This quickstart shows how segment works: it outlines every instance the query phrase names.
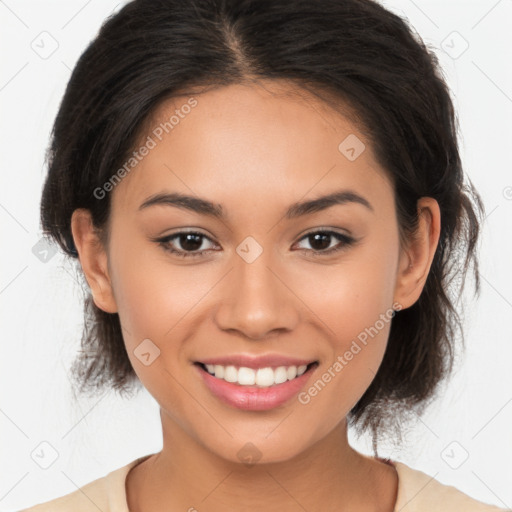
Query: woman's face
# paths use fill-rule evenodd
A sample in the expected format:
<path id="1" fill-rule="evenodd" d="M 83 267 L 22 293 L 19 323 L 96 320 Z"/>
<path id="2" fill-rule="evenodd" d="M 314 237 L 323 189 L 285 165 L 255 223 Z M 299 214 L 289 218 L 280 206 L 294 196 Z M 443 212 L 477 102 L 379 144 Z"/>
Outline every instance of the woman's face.
<path id="1" fill-rule="evenodd" d="M 400 288 L 399 271 L 409 263 L 400 251 L 392 185 L 375 160 L 370 146 L 354 125 L 305 94 L 302 98 L 279 95 L 276 81 L 264 87 L 235 85 L 164 103 L 141 142 L 148 148 L 138 152 L 138 162 L 113 190 L 107 267 L 112 291 L 112 311 L 118 310 L 128 355 L 141 382 L 161 406 L 162 418 L 217 455 L 237 462 L 248 456 L 263 462 L 286 460 L 304 451 L 337 427 L 372 382 L 383 357 L 390 329 L 392 309 L 408 308 L 421 290 L 406 292 Z M 232 381 L 234 366 L 255 367 L 233 375 L 242 379 L 257 378 L 260 385 L 241 385 L 210 375 L 201 363 Z M 352 193 L 317 207 L 288 209 L 297 204 L 335 193 Z M 163 200 L 150 204 L 152 197 L 176 193 L 196 199 L 178 204 Z M 168 238 L 165 244 L 156 241 L 188 230 L 201 236 Z M 294 380 L 294 366 L 307 365 L 307 371 Z M 222 218 L 206 212 L 222 211 Z M 203 205 L 196 210 L 183 205 Z M 284 367 L 276 371 L 256 369 Z M 171 248 L 189 256 L 171 253 Z M 262 355 L 270 359 L 253 360 Z"/>

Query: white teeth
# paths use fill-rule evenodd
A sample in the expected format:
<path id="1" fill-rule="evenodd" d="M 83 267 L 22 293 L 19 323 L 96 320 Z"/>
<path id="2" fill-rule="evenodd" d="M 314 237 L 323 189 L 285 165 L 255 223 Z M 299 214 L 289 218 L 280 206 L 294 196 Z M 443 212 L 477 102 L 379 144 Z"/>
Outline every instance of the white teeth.
<path id="1" fill-rule="evenodd" d="M 256 373 L 256 377 L 255 381 L 258 386 L 271 386 L 274 382 L 275 377 L 274 376 L 274 371 L 270 368 L 259 368 Z"/>
<path id="2" fill-rule="evenodd" d="M 297 376 L 297 368 L 296 366 L 292 366 L 287 368 L 287 379 L 290 380 L 291 380 Z"/>
<path id="3" fill-rule="evenodd" d="M 245 367 L 241 367 L 238 371 L 238 378 L 237 380 L 239 384 L 244 385 L 253 385 L 255 384 L 256 374 L 255 370 L 250 368 Z"/>
<path id="4" fill-rule="evenodd" d="M 214 372 L 209 372 L 213 374 L 218 378 L 221 378 L 221 380 L 224 376 L 224 367 L 220 365 L 215 365 L 214 368 Z M 208 371 L 210 371 L 209 369 Z"/>
<path id="5" fill-rule="evenodd" d="M 275 384 L 279 384 L 287 381 L 288 380 L 287 371 L 286 367 L 282 366 L 277 368 L 274 372 L 275 378 Z"/>
<path id="6" fill-rule="evenodd" d="M 285 367 L 284 365 L 274 369 L 270 367 L 260 368 L 256 370 L 248 367 L 242 367 L 215 365 L 207 364 L 205 366 L 208 372 L 217 378 L 241 385 L 251 386 L 268 387 L 286 382 L 287 380 L 291 380 L 304 374 L 307 368 L 307 365 Z"/>
<path id="7" fill-rule="evenodd" d="M 236 382 L 238 378 L 238 373 L 237 369 L 233 366 L 227 366 L 224 371 L 224 380 L 225 380 L 232 383 Z"/>

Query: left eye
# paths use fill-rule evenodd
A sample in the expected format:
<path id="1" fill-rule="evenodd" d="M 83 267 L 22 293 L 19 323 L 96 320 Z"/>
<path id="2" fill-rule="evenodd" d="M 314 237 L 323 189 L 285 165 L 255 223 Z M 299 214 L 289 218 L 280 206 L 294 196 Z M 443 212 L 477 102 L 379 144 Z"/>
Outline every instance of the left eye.
<path id="1" fill-rule="evenodd" d="M 347 247 L 353 243 L 355 240 L 347 235 L 332 231 L 316 231 L 306 235 L 300 240 L 309 240 L 309 241 L 313 240 L 313 244 L 317 244 L 321 246 L 319 249 L 312 249 L 314 255 L 318 255 L 329 254 L 340 250 Z M 344 243 L 339 243 L 333 247 L 330 247 L 329 239 L 332 241 L 333 237 Z M 303 249 L 308 251 L 310 249 Z"/>
<path id="2" fill-rule="evenodd" d="M 163 247 L 163 249 L 180 257 L 194 257 L 199 256 L 207 252 L 207 249 L 199 250 L 202 245 L 204 239 L 212 241 L 208 236 L 198 232 L 180 232 L 165 237 L 153 240 Z M 351 237 L 347 235 L 332 231 L 320 231 L 310 232 L 299 240 L 307 240 L 314 245 L 319 245 L 319 248 L 307 249 L 302 248 L 301 250 L 311 253 L 315 256 L 320 256 L 333 253 L 344 249 L 353 244 L 355 240 Z M 182 249 L 174 249 L 172 242 L 177 240 Z M 333 247 L 331 246 L 332 238 L 338 239 L 339 243 Z"/>

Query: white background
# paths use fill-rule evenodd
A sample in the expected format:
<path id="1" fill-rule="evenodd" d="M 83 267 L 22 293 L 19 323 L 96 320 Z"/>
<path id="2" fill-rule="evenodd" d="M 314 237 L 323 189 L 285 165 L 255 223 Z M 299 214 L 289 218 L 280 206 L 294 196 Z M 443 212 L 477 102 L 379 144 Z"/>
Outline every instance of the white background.
<path id="1" fill-rule="evenodd" d="M 143 455 L 156 452 L 162 444 L 157 404 L 145 390 L 130 401 L 109 393 L 88 400 L 74 398 L 66 372 L 78 348 L 82 325 L 82 293 L 76 282 L 74 267 L 59 253 L 43 264 L 31 251 L 41 237 L 38 208 L 45 170 L 43 160 L 51 126 L 74 64 L 105 18 L 122 5 L 116 1 L 4 1 L 0 1 L 2 64 L 0 82 L 1 125 L 0 223 L 2 229 L 0 291 L 2 353 L 0 372 L 2 394 L 0 402 L 0 511 L 12 511 L 61 496 Z M 441 397 L 405 437 L 401 451 L 384 446 L 380 455 L 399 460 L 463 491 L 478 499 L 512 509 L 512 339 L 510 321 L 512 314 L 512 159 L 510 155 L 512 100 L 512 0 L 453 1 L 392 0 L 383 5 L 407 18 L 428 45 L 436 49 L 453 96 L 460 123 L 462 157 L 465 170 L 483 197 L 487 211 L 481 246 L 482 296 L 469 306 L 466 321 L 467 351 L 453 378 Z M 51 453 L 41 442 L 51 443 L 59 457 L 48 469 L 41 469 L 30 456 L 33 451 Z M 351 436 L 352 444 L 369 454 L 368 439 L 357 440 Z M 48 52 L 58 44 L 55 52 L 43 59 L 33 48 Z"/>

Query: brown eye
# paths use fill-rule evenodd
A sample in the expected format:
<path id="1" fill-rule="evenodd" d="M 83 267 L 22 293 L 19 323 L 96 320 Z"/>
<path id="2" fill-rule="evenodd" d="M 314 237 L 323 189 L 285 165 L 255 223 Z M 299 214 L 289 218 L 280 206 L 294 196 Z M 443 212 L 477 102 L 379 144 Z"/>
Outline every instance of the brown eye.
<path id="1" fill-rule="evenodd" d="M 202 241 L 203 235 L 198 234 L 194 233 L 187 233 L 185 234 L 181 234 L 177 236 L 177 240 L 178 240 L 181 247 L 186 251 L 197 251 L 202 245 Z"/>
<path id="2" fill-rule="evenodd" d="M 355 240 L 351 237 L 334 231 L 317 231 L 306 234 L 301 240 L 307 240 L 313 249 L 301 249 L 308 252 L 312 252 L 314 256 L 319 256 L 336 252 L 344 249 L 353 244 Z M 333 239 L 338 239 L 338 245 L 331 246 Z"/>
<path id="3" fill-rule="evenodd" d="M 205 239 L 210 240 L 206 235 L 198 232 L 180 232 L 161 238 L 153 240 L 158 243 L 167 251 L 175 254 L 180 257 L 200 256 L 207 252 L 207 249 L 199 250 L 202 246 Z M 174 248 L 178 244 L 178 249 Z"/>

